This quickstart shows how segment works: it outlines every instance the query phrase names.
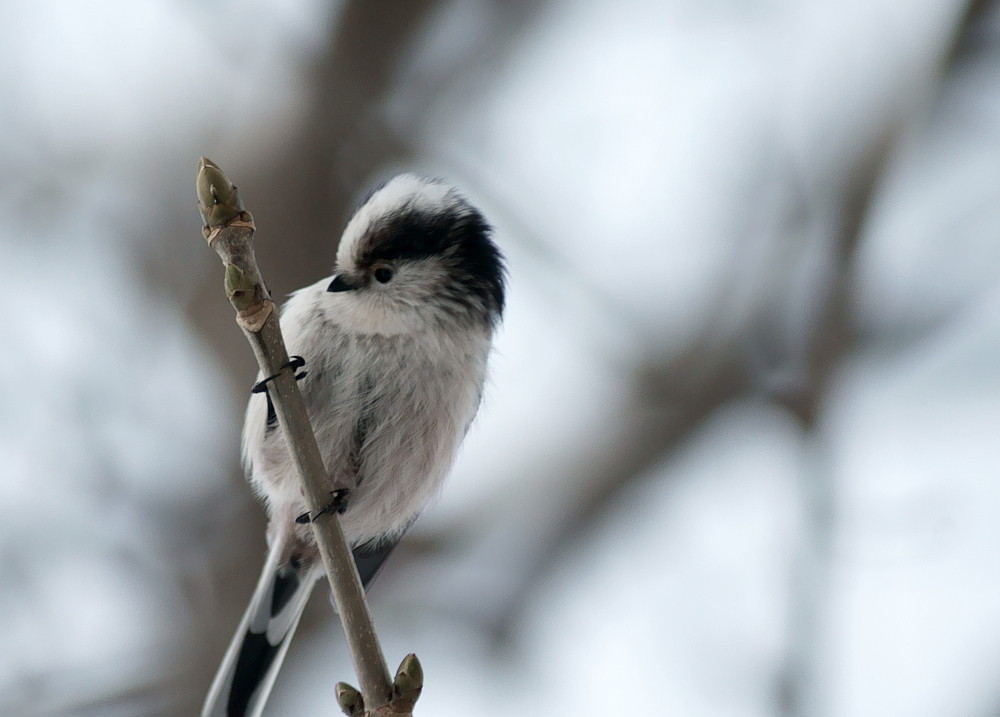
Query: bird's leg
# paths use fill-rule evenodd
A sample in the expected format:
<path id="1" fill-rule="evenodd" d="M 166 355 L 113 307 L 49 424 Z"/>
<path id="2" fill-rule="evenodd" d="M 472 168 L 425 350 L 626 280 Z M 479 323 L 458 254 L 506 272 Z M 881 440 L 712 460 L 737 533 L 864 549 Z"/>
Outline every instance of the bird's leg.
<path id="1" fill-rule="evenodd" d="M 323 515 L 332 512 L 339 514 L 343 514 L 346 510 L 348 506 L 348 497 L 351 489 L 346 488 L 341 488 L 330 492 L 331 498 L 330 502 L 313 516 L 308 512 L 299 515 L 294 521 L 299 524 L 306 524 L 314 521 Z"/>
<path id="2" fill-rule="evenodd" d="M 305 358 L 296 355 L 291 357 L 288 363 L 283 366 L 281 370 L 290 369 L 294 372 L 305 365 Z M 274 374 L 254 384 L 250 393 L 261 393 L 267 391 L 267 383 L 275 379 L 280 374 Z M 308 373 L 304 371 L 294 375 L 296 380 L 302 380 Z"/>

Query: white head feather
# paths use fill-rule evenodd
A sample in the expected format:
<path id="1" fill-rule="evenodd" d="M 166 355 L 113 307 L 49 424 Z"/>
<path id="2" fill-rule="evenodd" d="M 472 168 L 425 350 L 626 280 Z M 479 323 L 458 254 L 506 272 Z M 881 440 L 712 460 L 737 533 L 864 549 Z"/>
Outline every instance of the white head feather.
<path id="1" fill-rule="evenodd" d="M 337 253 L 338 268 L 345 271 L 355 271 L 355 250 L 360 242 L 368 235 L 375 224 L 394 214 L 406 209 L 434 213 L 461 205 L 463 201 L 453 188 L 444 183 L 409 173 L 405 173 L 396 176 L 374 191 L 352 216 L 343 233 Z"/>

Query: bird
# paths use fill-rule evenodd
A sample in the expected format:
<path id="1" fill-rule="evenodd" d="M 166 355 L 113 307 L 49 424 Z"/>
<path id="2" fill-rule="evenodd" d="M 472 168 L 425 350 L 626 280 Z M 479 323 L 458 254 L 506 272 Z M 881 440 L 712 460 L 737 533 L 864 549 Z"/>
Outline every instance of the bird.
<path id="1" fill-rule="evenodd" d="M 307 369 L 296 376 L 332 489 L 348 487 L 336 509 L 366 589 L 397 541 L 439 491 L 481 402 L 493 341 L 505 308 L 506 265 L 487 219 L 456 188 L 441 180 L 404 172 L 377 187 L 361 201 L 348 220 L 338 243 L 333 274 L 293 293 L 281 309 L 280 324 L 289 353 L 302 357 Z M 269 395 L 260 389 L 249 398 L 241 448 L 249 482 L 268 510 L 267 556 L 253 596 L 219 667 L 203 706 L 202 717 L 245 717 L 261 715 L 308 598 L 323 571 L 301 488 Z"/>

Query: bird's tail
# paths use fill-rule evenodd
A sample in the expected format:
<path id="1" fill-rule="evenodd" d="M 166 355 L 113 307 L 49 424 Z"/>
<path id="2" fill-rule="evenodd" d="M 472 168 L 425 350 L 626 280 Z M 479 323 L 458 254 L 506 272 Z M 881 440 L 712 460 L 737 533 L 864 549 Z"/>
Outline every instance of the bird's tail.
<path id="1" fill-rule="evenodd" d="M 262 712 L 295 630 L 317 578 L 322 574 L 316 567 L 317 561 L 312 550 L 308 559 L 292 550 L 282 541 L 274 541 L 253 596 L 219 668 L 202 709 L 201 717 L 258 717 Z"/>

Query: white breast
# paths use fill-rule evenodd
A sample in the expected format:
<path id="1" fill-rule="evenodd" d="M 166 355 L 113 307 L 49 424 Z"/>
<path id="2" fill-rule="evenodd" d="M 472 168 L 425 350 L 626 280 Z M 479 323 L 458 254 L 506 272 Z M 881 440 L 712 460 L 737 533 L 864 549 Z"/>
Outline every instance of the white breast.
<path id="1" fill-rule="evenodd" d="M 405 315 L 358 310 L 349 293 L 328 293 L 326 279 L 295 294 L 285 306 L 281 322 L 289 353 L 304 356 L 308 375 L 300 384 L 331 482 L 337 477 L 361 480 L 349 498 L 349 508 L 342 518 L 343 530 L 354 543 L 404 529 L 437 492 L 451 465 L 461 440 L 479 405 L 490 341 L 489 330 L 449 329 Z M 266 430 L 266 399 L 258 394 L 249 401 L 244 437 L 244 451 L 253 484 L 266 499 L 272 519 L 300 514 L 307 510 L 279 429 Z M 359 454 L 358 437 L 364 438 Z"/>

